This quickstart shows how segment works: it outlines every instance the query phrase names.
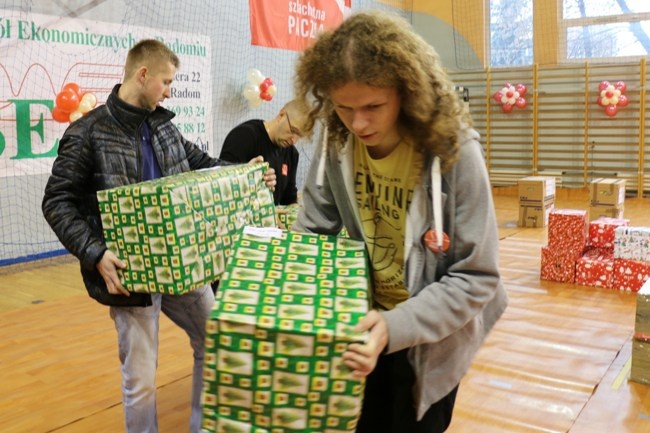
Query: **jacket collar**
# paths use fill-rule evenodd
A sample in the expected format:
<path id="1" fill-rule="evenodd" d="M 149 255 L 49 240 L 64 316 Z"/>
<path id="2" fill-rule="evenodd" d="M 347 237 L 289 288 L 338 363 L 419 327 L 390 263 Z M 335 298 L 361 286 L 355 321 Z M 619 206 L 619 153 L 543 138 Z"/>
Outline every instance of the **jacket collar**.
<path id="1" fill-rule="evenodd" d="M 133 133 L 137 131 L 142 123 L 147 120 L 153 130 L 159 124 L 170 120 L 175 117 L 174 113 L 160 106 L 152 111 L 129 104 L 118 97 L 118 91 L 121 85 L 117 83 L 114 87 L 106 102 L 106 105 L 110 113 L 124 129 Z"/>

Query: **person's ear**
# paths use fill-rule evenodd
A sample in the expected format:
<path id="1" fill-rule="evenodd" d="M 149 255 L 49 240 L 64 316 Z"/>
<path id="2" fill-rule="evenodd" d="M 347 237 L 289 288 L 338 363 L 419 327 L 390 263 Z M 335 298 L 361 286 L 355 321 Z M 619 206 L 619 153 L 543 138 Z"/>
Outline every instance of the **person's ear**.
<path id="1" fill-rule="evenodd" d="M 135 75 L 138 82 L 141 86 L 143 86 L 146 80 L 146 79 L 148 72 L 148 68 L 145 66 L 140 66 L 142 67 L 138 68 Z"/>

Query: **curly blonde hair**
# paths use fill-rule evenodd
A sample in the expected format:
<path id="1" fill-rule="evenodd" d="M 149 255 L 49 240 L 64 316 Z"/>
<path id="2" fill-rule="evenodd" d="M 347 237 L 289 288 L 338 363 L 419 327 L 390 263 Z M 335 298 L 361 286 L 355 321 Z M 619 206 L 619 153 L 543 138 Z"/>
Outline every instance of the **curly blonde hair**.
<path id="1" fill-rule="evenodd" d="M 375 10 L 353 14 L 337 28 L 320 34 L 316 41 L 299 56 L 296 69 L 295 92 L 298 99 L 311 108 L 305 127 L 307 133 L 311 133 L 317 120 L 321 120 L 328 128 L 329 139 L 342 145 L 347 140 L 349 132 L 336 114 L 329 96 L 330 92 L 352 81 L 375 87 L 395 87 L 401 96 L 401 108 L 399 123 L 401 132 L 408 135 L 422 148 L 440 157 L 443 170 L 448 169 L 456 161 L 458 152 L 458 133 L 463 125 L 469 126 L 470 120 L 460 101 L 454 85 L 443 69 L 436 51 L 411 29 L 410 24 L 400 17 L 391 13 Z"/>

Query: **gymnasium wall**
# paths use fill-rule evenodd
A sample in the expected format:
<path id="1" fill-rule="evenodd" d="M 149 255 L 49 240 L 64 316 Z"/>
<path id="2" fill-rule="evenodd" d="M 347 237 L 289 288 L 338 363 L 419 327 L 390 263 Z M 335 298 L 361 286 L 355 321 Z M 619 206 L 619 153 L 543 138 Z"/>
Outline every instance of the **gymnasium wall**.
<path id="1" fill-rule="evenodd" d="M 66 253 L 43 218 L 40 209 L 43 191 L 57 148 L 58 140 L 68 124 L 53 121 L 50 111 L 62 86 L 71 81 L 78 81 L 102 103 L 113 85 L 121 80 L 121 69 L 128 47 L 99 48 L 81 44 L 50 44 L 51 48 L 45 47 L 49 29 L 77 31 L 85 35 L 92 34 L 114 35 L 128 44 L 145 37 L 163 37 L 172 43 L 179 41 L 188 48 L 206 49 L 193 56 L 181 56 L 180 74 L 186 75 L 174 85 L 179 91 L 190 91 L 179 98 L 172 98 L 166 103 L 179 113 L 177 121 L 188 137 L 196 140 L 213 154 L 218 156 L 224 136 L 235 125 L 250 118 L 270 119 L 275 116 L 283 104 L 292 97 L 292 75 L 297 51 L 251 45 L 249 1 L 242 1 L 162 0 L 154 2 L 130 0 L 56 1 L 3 0 L 0 8 L 0 266 Z M 251 67 L 274 81 L 278 92 L 273 99 L 251 109 L 241 94 Z M 351 11 L 373 8 L 394 10 L 410 19 L 410 11 L 399 1 L 351 0 Z M 298 181 L 301 187 L 310 164 L 313 144 L 303 143 L 298 146 L 301 154 Z M 309 17 L 300 31 L 309 32 Z M 193 88 L 191 81 L 201 80 Z M 304 5 L 304 1 L 289 2 Z M 193 91 L 198 99 L 192 101 Z M 21 140 L 16 139 L 20 129 Z"/>

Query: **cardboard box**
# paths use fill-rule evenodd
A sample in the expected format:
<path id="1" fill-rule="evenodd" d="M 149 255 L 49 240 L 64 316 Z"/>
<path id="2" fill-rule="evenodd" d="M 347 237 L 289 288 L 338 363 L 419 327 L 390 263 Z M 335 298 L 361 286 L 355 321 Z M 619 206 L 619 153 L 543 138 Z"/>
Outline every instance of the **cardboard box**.
<path id="1" fill-rule="evenodd" d="M 545 227 L 548 222 L 549 214 L 554 207 L 554 200 L 550 200 L 542 203 L 534 203 L 522 204 L 520 201 L 518 224 L 519 227 L 529 227 L 538 228 Z"/>
<path id="2" fill-rule="evenodd" d="M 518 179 L 518 188 L 519 202 L 539 202 L 547 202 L 550 200 L 554 200 L 556 191 L 555 182 L 555 177 L 549 176 L 530 176 Z"/>
<path id="3" fill-rule="evenodd" d="M 123 283 L 129 291 L 150 293 L 181 294 L 215 280 L 222 273 L 234 239 L 244 225 L 275 226 L 275 215 L 272 192 L 263 184 L 263 175 L 268 167 L 267 163 L 226 166 L 190 172 L 97 192 L 106 246 L 129 266 L 122 273 Z"/>
<path id="4" fill-rule="evenodd" d="M 635 333 L 635 338 L 650 340 L 650 280 L 647 280 L 643 285 L 637 294 L 636 300 Z"/>
<path id="5" fill-rule="evenodd" d="M 589 210 L 589 220 L 592 221 L 597 219 L 603 217 L 618 219 L 624 219 L 624 205 L 615 206 L 605 205 L 590 205 Z"/>
<path id="6" fill-rule="evenodd" d="M 590 202 L 591 206 L 622 206 L 625 200 L 626 186 L 626 179 L 615 179 L 599 178 L 594 180 L 590 184 Z"/>
<path id="7" fill-rule="evenodd" d="M 642 339 L 633 338 L 632 345 L 632 350 L 630 378 L 632 381 L 643 384 L 650 384 L 650 341 Z"/>
<path id="8" fill-rule="evenodd" d="M 367 335 L 354 332 L 353 327 L 367 313 L 369 306 L 370 277 L 364 242 L 347 238 L 273 230 L 247 229 L 236 242 L 233 254 L 222 277 L 213 310 L 208 321 L 204 367 L 204 385 L 202 397 L 203 429 L 208 432 L 240 431 L 245 432 L 354 432 L 360 413 L 365 382 L 353 377 L 340 358 L 350 342 L 366 340 Z"/>

